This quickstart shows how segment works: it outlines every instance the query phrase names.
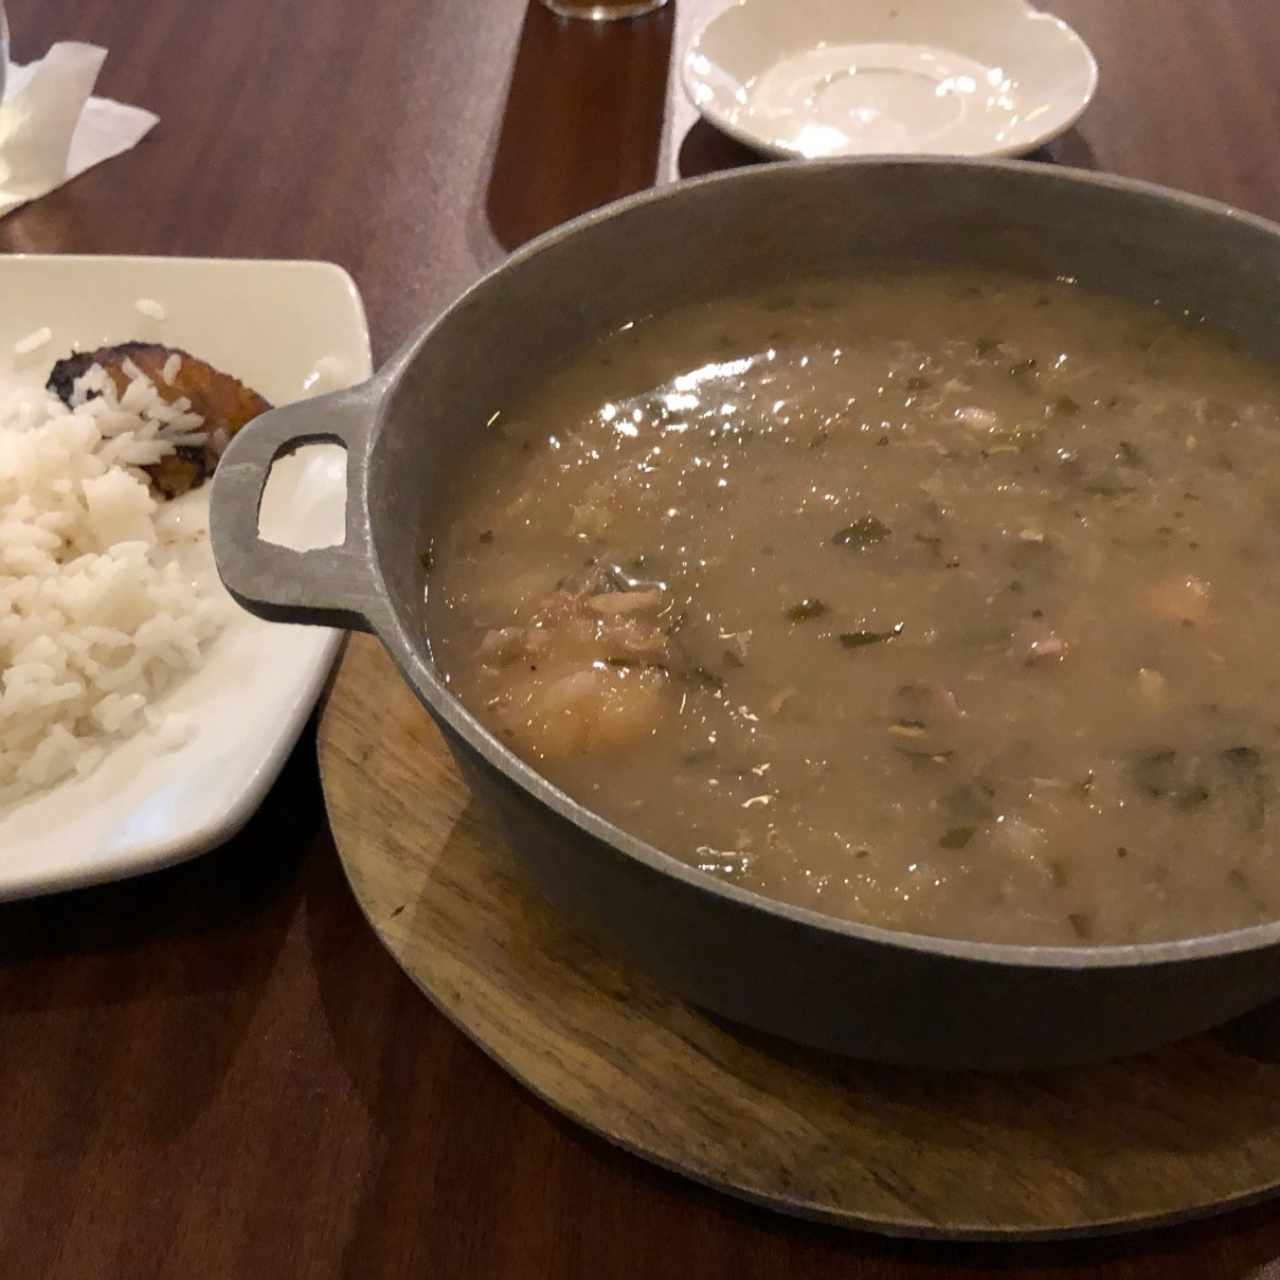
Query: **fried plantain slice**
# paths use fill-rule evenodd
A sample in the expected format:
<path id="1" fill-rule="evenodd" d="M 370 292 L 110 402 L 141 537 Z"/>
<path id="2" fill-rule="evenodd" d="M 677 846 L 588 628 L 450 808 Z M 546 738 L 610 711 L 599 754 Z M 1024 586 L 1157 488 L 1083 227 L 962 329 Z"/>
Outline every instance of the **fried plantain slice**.
<path id="1" fill-rule="evenodd" d="M 155 489 L 165 498 L 174 498 L 200 485 L 212 474 L 225 443 L 247 423 L 272 407 L 266 399 L 233 377 L 181 349 L 134 341 L 75 354 L 54 364 L 46 387 L 70 407 L 75 381 L 97 364 L 111 376 L 118 394 L 123 395 L 131 380 L 123 365 L 129 360 L 154 384 L 160 397 L 170 403 L 186 396 L 193 412 L 202 415 L 209 440 L 204 446 L 182 446 L 156 464 L 145 468 Z M 181 365 L 171 384 L 162 377 L 165 366 L 173 355 L 180 357 Z"/>

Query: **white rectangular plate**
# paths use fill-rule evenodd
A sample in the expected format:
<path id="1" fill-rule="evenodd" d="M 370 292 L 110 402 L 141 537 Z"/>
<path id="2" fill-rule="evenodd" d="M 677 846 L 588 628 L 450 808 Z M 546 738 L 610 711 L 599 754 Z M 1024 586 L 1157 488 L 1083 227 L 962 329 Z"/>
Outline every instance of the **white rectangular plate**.
<path id="1" fill-rule="evenodd" d="M 156 706 L 186 713 L 197 727 L 180 749 L 158 755 L 148 734 L 122 743 L 94 772 L 0 812 L 0 899 L 12 899 L 134 875 L 197 855 L 226 840 L 251 817 L 279 773 L 317 699 L 341 638 L 335 631 L 267 624 L 237 610 L 199 669 Z M 0 373 L 43 383 L 54 360 L 72 351 L 131 340 L 153 341 L 185 349 L 237 377 L 277 405 L 361 381 L 371 374 L 371 354 L 363 305 L 353 281 L 339 266 L 318 262 L 53 256 L 0 256 Z M 277 466 L 264 503 L 261 527 L 275 539 L 300 546 L 319 543 L 341 518 L 343 483 L 342 453 L 327 450 Z M 14 342 L 47 325 L 53 340 L 25 358 L 13 355 Z M 163 321 L 142 315 L 134 304 L 141 298 L 154 299 L 166 309 Z"/>

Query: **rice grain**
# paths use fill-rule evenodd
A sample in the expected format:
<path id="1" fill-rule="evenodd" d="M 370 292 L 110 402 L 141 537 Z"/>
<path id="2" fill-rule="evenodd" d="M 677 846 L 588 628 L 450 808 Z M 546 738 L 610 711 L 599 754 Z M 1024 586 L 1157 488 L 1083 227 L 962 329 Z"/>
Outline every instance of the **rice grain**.
<path id="1" fill-rule="evenodd" d="M 52 339 L 52 330 L 48 327 L 42 327 L 30 333 L 15 343 L 13 349 L 15 355 L 20 357 L 32 354 L 47 345 Z"/>

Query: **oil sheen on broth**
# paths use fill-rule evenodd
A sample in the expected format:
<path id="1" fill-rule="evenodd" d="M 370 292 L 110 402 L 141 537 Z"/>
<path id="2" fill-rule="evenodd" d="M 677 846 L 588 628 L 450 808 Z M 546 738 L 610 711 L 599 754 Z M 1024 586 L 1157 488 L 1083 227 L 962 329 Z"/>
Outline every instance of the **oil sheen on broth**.
<path id="1" fill-rule="evenodd" d="M 1152 940 L 1218 931 L 1280 916 L 1280 798 L 1277 794 L 1280 511 L 1280 389 L 1275 372 L 1238 352 L 1229 336 L 1180 316 L 1058 284 L 951 273 L 809 283 L 648 319 L 601 339 L 518 403 L 500 405 L 464 470 L 429 557 L 426 621 L 436 663 L 458 696 L 509 746 L 582 803 L 709 875 L 818 911 L 899 929 L 971 939 L 1050 944 Z"/>

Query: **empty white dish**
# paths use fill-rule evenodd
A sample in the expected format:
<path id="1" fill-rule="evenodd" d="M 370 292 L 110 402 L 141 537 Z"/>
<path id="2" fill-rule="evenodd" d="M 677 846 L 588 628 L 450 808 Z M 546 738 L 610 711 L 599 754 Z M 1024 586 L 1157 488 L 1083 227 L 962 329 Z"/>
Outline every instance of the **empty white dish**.
<path id="1" fill-rule="evenodd" d="M 1017 0 L 741 0 L 713 19 L 693 40 L 682 63 L 686 93 L 704 118 L 750 147 L 787 158 L 917 153 L 968 156 L 1007 156 L 1028 152 L 1071 126 L 1090 102 L 1097 84 L 1097 64 L 1087 45 L 1065 22 Z"/>

